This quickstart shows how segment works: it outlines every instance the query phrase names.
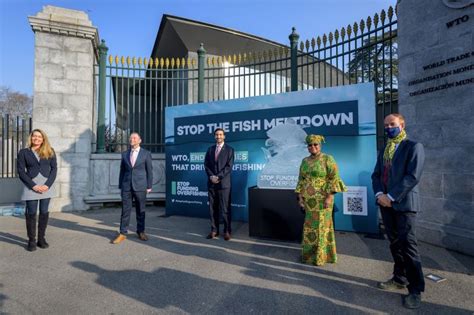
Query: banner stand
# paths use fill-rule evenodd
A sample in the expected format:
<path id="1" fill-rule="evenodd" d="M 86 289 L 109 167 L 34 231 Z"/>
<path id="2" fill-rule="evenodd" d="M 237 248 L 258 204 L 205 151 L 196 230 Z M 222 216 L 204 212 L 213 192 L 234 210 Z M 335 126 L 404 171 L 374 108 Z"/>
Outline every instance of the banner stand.
<path id="1" fill-rule="evenodd" d="M 296 200 L 296 195 L 293 189 L 264 189 L 255 186 L 248 188 L 249 202 L 249 236 L 254 237 L 301 242 L 304 219 L 304 215 L 300 210 L 299 206 Z"/>

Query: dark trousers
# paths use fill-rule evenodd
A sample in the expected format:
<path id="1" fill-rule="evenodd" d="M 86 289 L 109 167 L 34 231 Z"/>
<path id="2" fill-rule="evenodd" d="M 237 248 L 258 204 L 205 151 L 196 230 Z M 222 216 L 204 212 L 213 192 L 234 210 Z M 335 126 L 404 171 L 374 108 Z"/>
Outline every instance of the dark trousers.
<path id="1" fill-rule="evenodd" d="M 50 202 L 50 198 L 46 199 L 34 200 L 27 200 L 26 203 L 26 214 L 32 215 L 36 215 L 38 208 L 38 201 L 39 203 L 39 210 L 40 214 L 43 214 L 48 213 L 49 204 Z"/>
<path id="2" fill-rule="evenodd" d="M 217 189 L 209 188 L 208 192 L 210 213 L 211 223 L 211 231 L 214 232 L 219 233 L 220 215 L 221 211 L 223 216 L 224 224 L 224 233 L 231 233 L 231 221 L 230 198 L 230 188 L 224 189 Z"/>
<path id="3" fill-rule="evenodd" d="M 408 285 L 407 287 L 410 293 L 418 294 L 424 291 L 425 285 L 420 256 L 417 249 L 416 230 L 416 213 L 412 212 L 403 212 L 397 211 L 391 208 L 380 207 L 383 221 L 387 236 L 390 242 L 390 248 L 394 263 L 393 280 L 399 283 Z"/>
<path id="4" fill-rule="evenodd" d="M 133 200 L 135 203 L 136 213 L 137 229 L 137 233 L 145 232 L 145 213 L 146 195 L 146 191 L 121 191 L 122 204 L 122 208 L 120 228 L 120 233 L 125 235 L 128 231 Z"/>

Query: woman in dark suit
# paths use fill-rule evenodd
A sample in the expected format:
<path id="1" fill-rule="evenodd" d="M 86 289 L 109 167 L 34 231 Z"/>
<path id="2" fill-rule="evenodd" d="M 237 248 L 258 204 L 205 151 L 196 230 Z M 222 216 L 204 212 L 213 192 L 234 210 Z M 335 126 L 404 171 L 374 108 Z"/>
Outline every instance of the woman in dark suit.
<path id="1" fill-rule="evenodd" d="M 50 200 L 55 194 L 53 184 L 56 178 L 57 172 L 57 163 L 55 153 L 49 142 L 46 133 L 38 128 L 32 131 L 28 140 L 28 147 L 19 151 L 17 161 L 17 169 L 20 179 L 24 183 L 24 188 L 22 198 L 26 203 L 26 210 L 25 214 L 28 239 L 27 251 L 35 251 L 37 246 L 44 249 L 50 247 L 45 238 L 45 233 L 48 221 L 49 215 L 48 209 Z M 36 231 L 36 215 L 39 203 L 38 238 L 38 242 L 35 241 Z"/>

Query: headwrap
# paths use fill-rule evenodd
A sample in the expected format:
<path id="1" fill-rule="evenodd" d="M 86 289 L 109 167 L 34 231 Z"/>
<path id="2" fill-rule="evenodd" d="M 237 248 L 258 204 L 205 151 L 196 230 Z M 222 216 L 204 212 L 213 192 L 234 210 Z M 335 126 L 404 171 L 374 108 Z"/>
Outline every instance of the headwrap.
<path id="1" fill-rule="evenodd" d="M 318 144 L 326 142 L 324 136 L 320 135 L 317 135 L 311 134 L 307 136 L 305 140 L 307 144 L 313 144 L 317 143 Z"/>
<path id="2" fill-rule="evenodd" d="M 407 135 L 404 128 L 396 137 L 389 139 L 385 148 L 383 158 L 385 164 L 391 164 L 395 151 L 396 145 L 400 143 L 407 138 Z"/>

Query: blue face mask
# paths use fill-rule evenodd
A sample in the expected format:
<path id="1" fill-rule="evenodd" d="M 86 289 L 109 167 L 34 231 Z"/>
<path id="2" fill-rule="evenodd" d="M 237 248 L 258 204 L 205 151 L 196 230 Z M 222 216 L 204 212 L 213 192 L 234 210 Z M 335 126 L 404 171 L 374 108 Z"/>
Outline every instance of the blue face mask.
<path id="1" fill-rule="evenodd" d="M 385 128 L 384 130 L 388 138 L 394 138 L 400 134 L 401 130 L 401 128 L 399 127 L 394 127 L 392 128 Z"/>

